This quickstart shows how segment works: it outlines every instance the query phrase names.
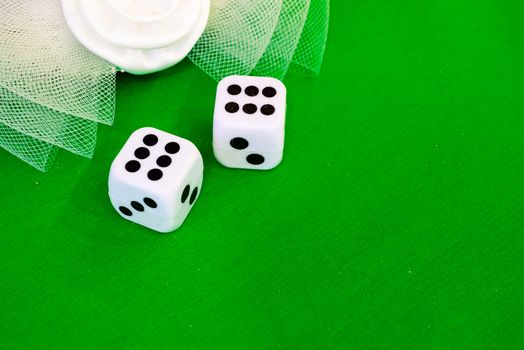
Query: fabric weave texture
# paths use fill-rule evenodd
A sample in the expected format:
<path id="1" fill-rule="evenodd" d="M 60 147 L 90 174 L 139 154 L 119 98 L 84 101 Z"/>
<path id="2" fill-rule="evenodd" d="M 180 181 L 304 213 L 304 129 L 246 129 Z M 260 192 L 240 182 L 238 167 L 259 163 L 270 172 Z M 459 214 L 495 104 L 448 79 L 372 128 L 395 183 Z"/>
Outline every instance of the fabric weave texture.
<path id="1" fill-rule="evenodd" d="M 112 124 L 115 112 L 115 88 L 117 69 L 111 64 L 91 53 L 80 44 L 69 31 L 62 13 L 60 0 L 4 0 L 0 5 L 0 146 L 41 171 L 48 171 L 60 148 L 85 157 L 92 157 L 95 148 L 98 123 Z M 217 81 L 229 75 L 249 75 L 270 76 L 282 79 L 290 72 L 313 76 L 319 73 L 326 44 L 329 18 L 329 0 L 213 0 L 208 25 L 203 35 L 189 55 L 189 59 Z"/>

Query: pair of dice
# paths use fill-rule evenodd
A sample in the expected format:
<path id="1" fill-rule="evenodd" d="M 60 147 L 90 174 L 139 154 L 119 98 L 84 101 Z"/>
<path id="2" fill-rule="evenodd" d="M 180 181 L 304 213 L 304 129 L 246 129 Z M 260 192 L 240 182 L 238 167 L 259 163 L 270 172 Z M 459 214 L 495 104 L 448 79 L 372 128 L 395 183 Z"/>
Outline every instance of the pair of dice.
<path id="1" fill-rule="evenodd" d="M 112 164 L 109 177 L 109 196 L 114 207 L 122 217 L 139 224 L 160 232 L 171 232 L 181 226 L 200 194 L 203 180 L 203 161 L 200 153 L 193 143 L 187 140 L 154 128 L 147 127 L 138 130 L 133 133 L 115 159 Z M 213 148 L 216 159 L 226 167 L 235 168 L 267 170 L 276 167 L 282 160 L 284 141 L 286 94 L 285 86 L 277 79 L 264 77 L 230 76 L 224 79 L 218 85 L 213 127 Z"/>

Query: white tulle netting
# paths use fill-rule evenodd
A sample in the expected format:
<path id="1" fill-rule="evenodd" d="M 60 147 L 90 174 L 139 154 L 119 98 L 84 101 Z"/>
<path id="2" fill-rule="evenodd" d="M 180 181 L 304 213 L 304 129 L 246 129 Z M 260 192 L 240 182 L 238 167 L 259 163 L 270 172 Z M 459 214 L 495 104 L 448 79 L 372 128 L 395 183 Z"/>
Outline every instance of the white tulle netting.
<path id="1" fill-rule="evenodd" d="M 318 74 L 321 66 L 327 39 L 329 12 L 329 0 L 213 0 L 208 25 L 204 34 L 189 56 L 194 63 L 216 80 L 233 74 L 271 76 L 282 79 L 289 70 L 310 75 Z"/>
<path id="2" fill-rule="evenodd" d="M 93 153 L 96 140 L 97 123 L 112 124 L 114 113 L 115 87 L 115 71 L 114 67 L 91 53 L 78 43 L 69 32 L 62 14 L 60 0 L 1 0 L 0 5 L 0 145 L 8 151 L 41 170 L 47 170 L 56 154 L 57 146 L 89 158 Z"/>
<path id="3" fill-rule="evenodd" d="M 96 141 L 97 123 L 111 124 L 114 117 L 116 68 L 87 50 L 71 34 L 62 13 L 60 0 L 1 0 L 0 5 L 0 146 L 9 152 L 37 168 L 44 171 L 48 169 L 60 148 L 88 157 L 93 154 Z M 324 53 L 328 28 L 329 0 L 212 0 L 209 22 L 203 35 L 189 55 L 191 60 L 213 78 L 217 80 L 232 74 L 273 76 L 282 79 L 288 71 L 311 75 L 318 74 Z"/>

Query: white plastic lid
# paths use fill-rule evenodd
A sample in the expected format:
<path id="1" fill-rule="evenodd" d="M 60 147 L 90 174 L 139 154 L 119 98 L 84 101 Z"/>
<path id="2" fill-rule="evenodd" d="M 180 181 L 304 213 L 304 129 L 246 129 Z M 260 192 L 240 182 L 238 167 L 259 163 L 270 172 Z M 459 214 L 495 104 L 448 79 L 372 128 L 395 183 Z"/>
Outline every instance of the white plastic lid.
<path id="1" fill-rule="evenodd" d="M 158 71 L 169 67 L 181 61 L 191 50 L 202 34 L 206 26 L 209 14 L 210 0 L 66 0 L 62 0 L 63 11 L 67 22 L 71 30 L 78 40 L 89 50 L 125 71 L 136 74 L 145 74 Z"/>

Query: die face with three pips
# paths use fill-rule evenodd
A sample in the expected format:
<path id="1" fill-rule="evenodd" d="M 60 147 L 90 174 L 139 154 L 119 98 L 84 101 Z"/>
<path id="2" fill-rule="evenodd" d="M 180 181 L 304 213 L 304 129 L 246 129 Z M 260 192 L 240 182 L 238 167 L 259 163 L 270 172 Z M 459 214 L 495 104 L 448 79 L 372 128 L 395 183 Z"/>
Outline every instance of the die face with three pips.
<path id="1" fill-rule="evenodd" d="M 142 128 L 133 133 L 113 162 L 111 167 L 109 179 L 109 196 L 114 207 L 121 216 L 129 220 L 160 232 L 169 232 L 178 228 L 186 218 L 199 195 L 202 186 L 203 174 L 203 163 L 202 158 L 198 150 L 190 141 L 154 128 Z"/>
<path id="2" fill-rule="evenodd" d="M 200 193 L 203 179 L 203 160 L 198 150 L 190 141 L 154 128 L 147 127 L 134 131 L 112 164 L 109 179 L 109 196 L 114 207 L 121 216 L 131 221 L 160 232 L 168 232 L 176 230 L 185 220 Z M 278 79 L 265 77 L 231 76 L 222 80 L 218 85 L 213 124 L 213 148 L 216 159 L 226 167 L 245 169 L 267 170 L 275 167 L 282 161 L 284 145 L 286 105 L 286 88 Z"/>
<path id="3" fill-rule="evenodd" d="M 222 80 L 218 86 L 215 106 L 213 128 L 213 148 L 216 159 L 224 166 L 232 168 L 267 170 L 276 167 L 282 160 L 284 145 L 286 102 L 286 89 L 282 82 L 274 78 L 245 76 L 231 76 Z"/>

